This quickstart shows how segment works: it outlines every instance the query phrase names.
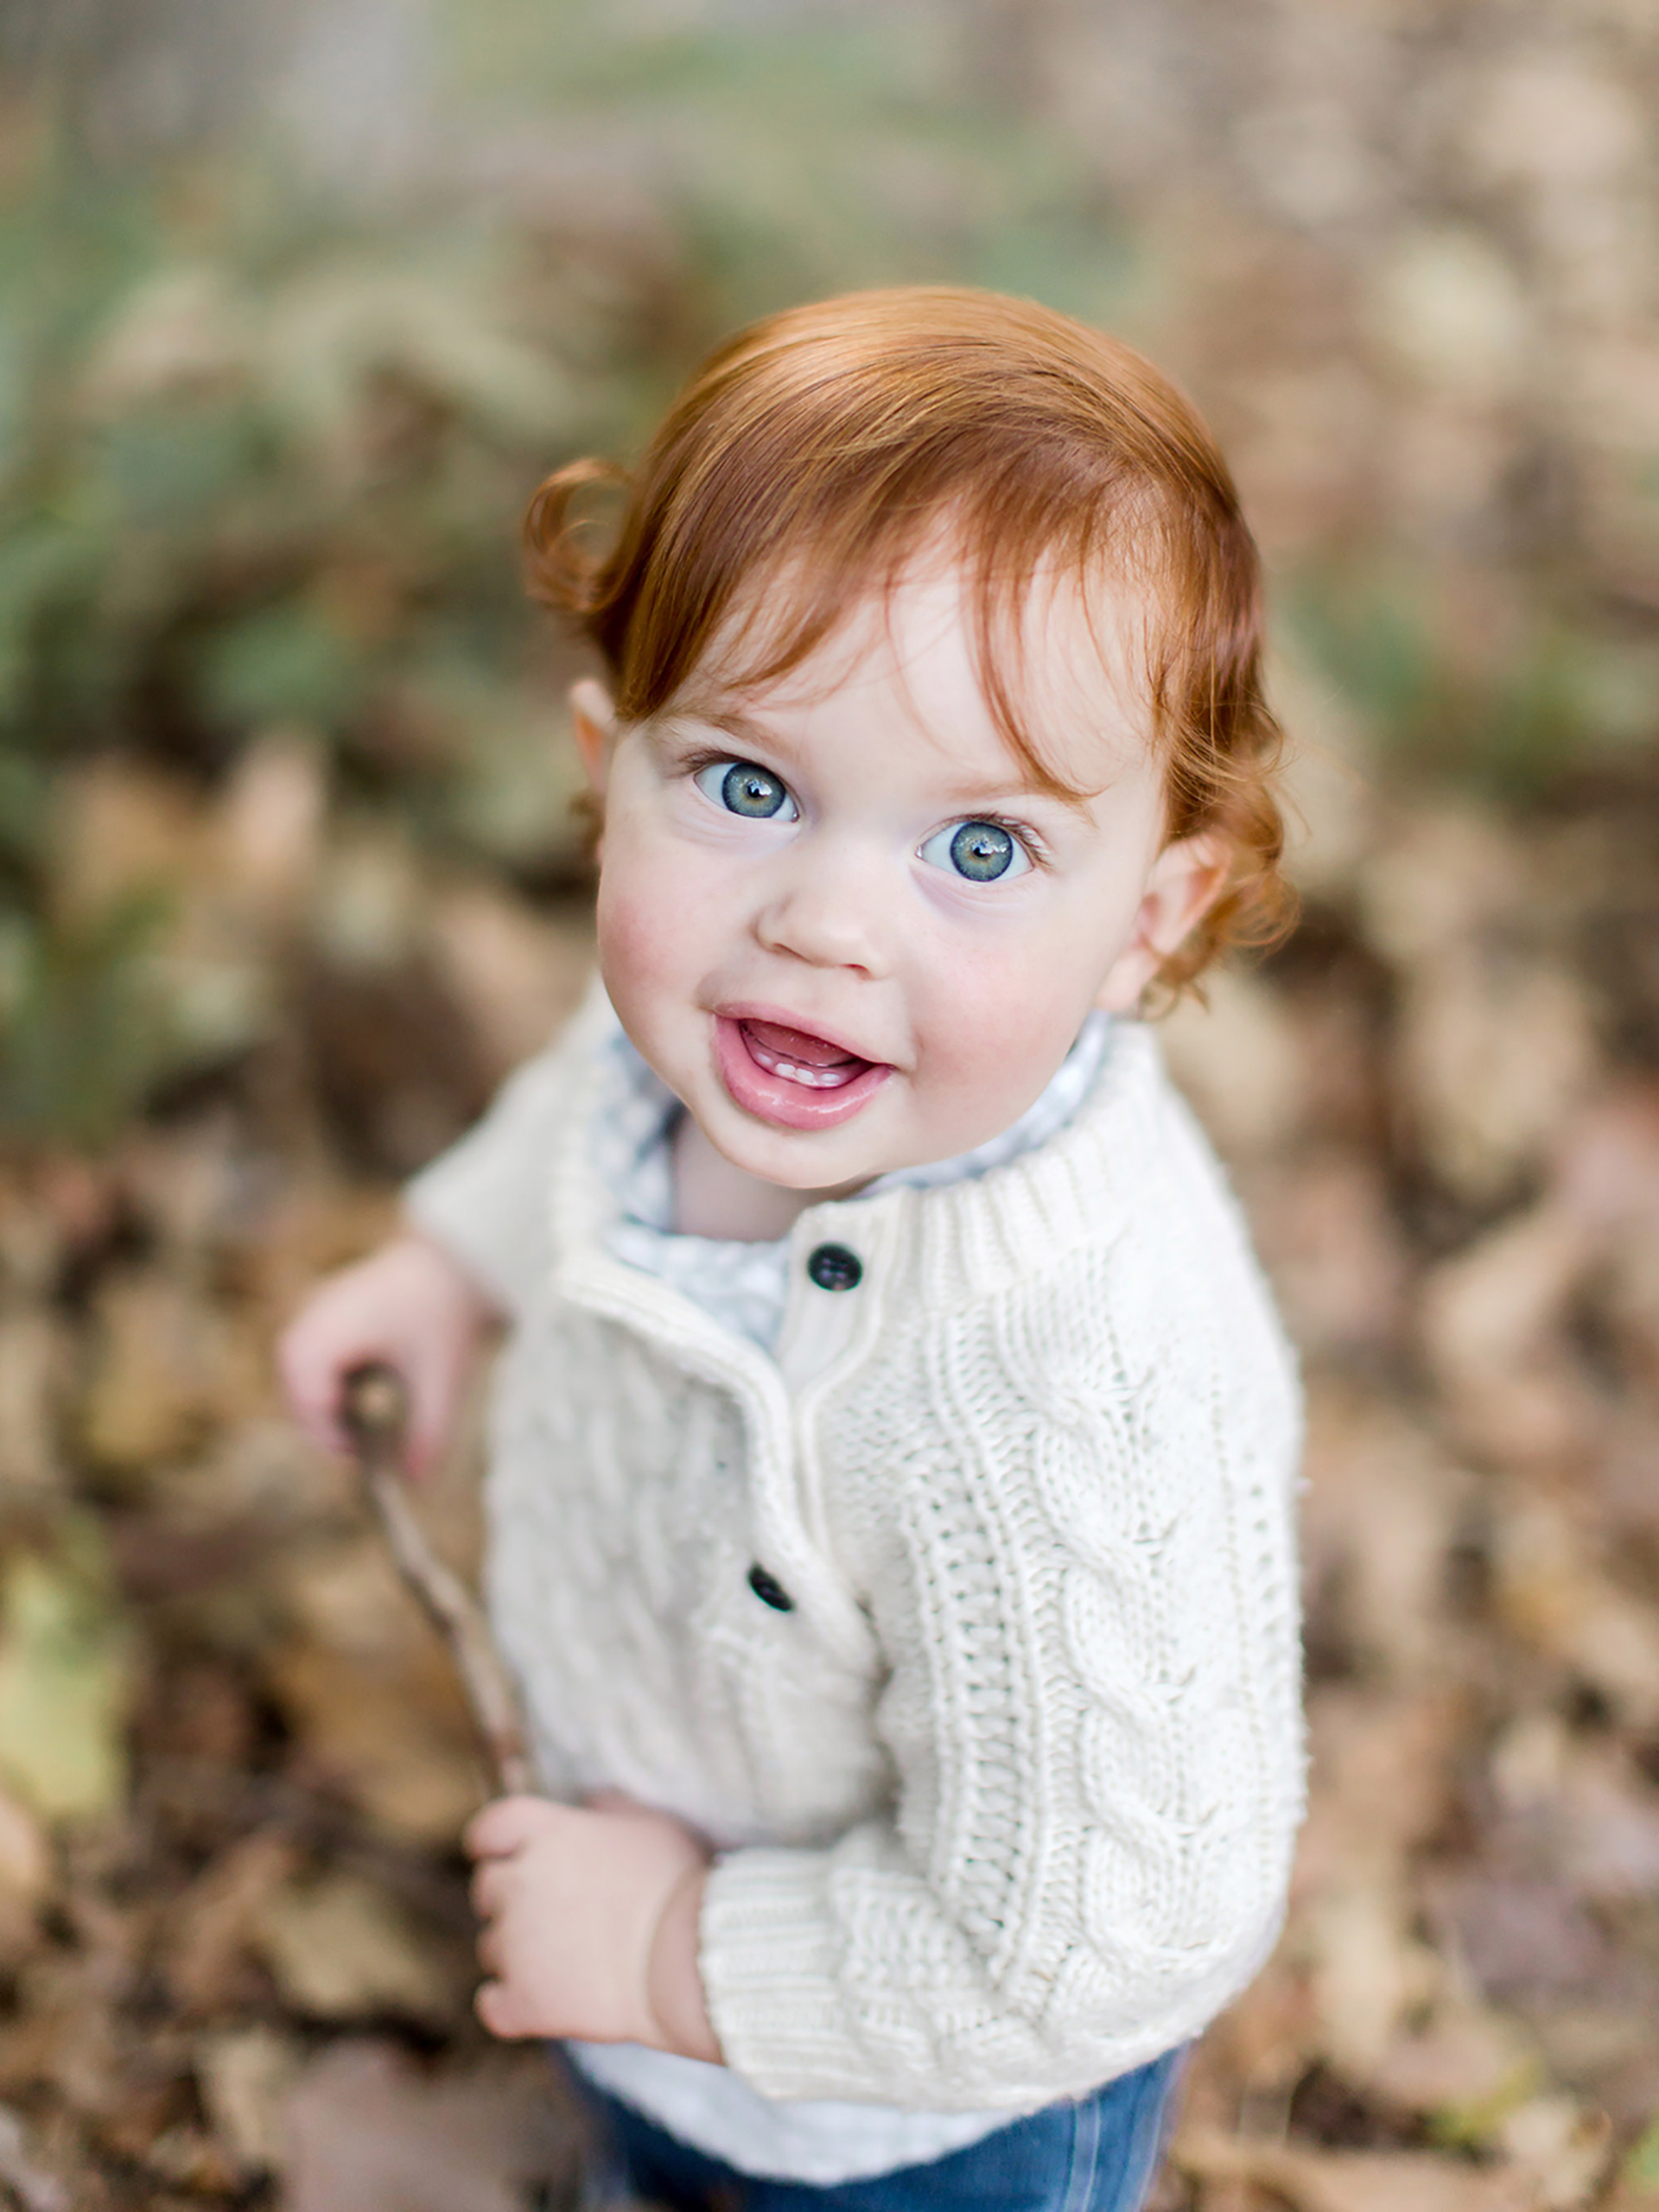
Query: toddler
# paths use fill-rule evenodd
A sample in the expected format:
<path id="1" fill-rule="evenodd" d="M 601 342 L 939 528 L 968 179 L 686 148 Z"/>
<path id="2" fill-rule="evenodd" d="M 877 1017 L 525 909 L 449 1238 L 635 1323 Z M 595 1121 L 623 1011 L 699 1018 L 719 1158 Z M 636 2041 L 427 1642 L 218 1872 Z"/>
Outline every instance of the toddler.
<path id="1" fill-rule="evenodd" d="M 776 315 L 720 347 L 675 404 L 625 497 L 613 550 L 586 554 L 570 503 L 609 472 L 582 463 L 543 486 L 528 525 L 535 587 L 594 645 L 604 673 L 573 688 L 574 728 L 601 813 L 596 986 L 566 1032 L 409 1191 L 407 1233 L 319 1290 L 283 1340 L 286 1387 L 313 1435 L 336 1446 L 343 1376 L 378 1358 L 407 1378 L 415 1467 L 436 1452 L 492 1325 L 511 1325 L 494 1402 L 487 1593 L 499 1637 L 524 1689 L 543 1796 L 499 1800 L 471 1823 L 485 2023 L 499 2036 L 563 2038 L 633 2193 L 670 2205 L 1131 2209 L 1143 2198 L 1179 2052 L 1262 1961 L 1281 1915 L 1302 1782 L 1292 1502 L 1300 1421 L 1294 1371 L 1236 1210 L 1137 1014 L 1282 908 L 1274 723 L 1262 697 L 1257 559 L 1221 458 L 1183 397 L 1125 346 L 1040 307 L 962 289 L 864 294 Z"/>

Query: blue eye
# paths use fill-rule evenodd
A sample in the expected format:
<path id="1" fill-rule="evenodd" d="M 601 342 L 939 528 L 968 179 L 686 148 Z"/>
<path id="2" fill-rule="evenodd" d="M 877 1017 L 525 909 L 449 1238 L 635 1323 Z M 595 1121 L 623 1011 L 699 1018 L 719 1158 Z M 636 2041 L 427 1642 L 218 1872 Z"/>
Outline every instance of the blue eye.
<path id="1" fill-rule="evenodd" d="M 750 819 L 798 819 L 798 810 L 783 781 L 758 764 L 744 761 L 715 761 L 697 772 L 693 780 L 706 797 L 731 813 Z"/>
<path id="2" fill-rule="evenodd" d="M 963 880 L 974 882 L 988 882 L 1025 872 L 1032 866 L 1029 856 L 1011 832 L 998 823 L 980 818 L 949 824 L 933 834 L 919 849 L 919 856 L 931 866 L 949 868 Z"/>

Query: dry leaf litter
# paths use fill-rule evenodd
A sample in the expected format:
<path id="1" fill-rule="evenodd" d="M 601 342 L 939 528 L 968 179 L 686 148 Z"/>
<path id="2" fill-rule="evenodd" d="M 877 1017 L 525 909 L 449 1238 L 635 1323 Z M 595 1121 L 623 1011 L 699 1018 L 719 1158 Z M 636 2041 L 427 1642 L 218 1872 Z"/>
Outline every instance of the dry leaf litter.
<path id="1" fill-rule="evenodd" d="M 1403 690 L 1386 654 L 1344 685 L 1299 645 L 1278 683 L 1297 741 L 1303 925 L 1269 962 L 1227 972 L 1166 1024 L 1169 1056 L 1230 1167 L 1305 1357 L 1313 1414 L 1306 1501 L 1312 1799 L 1286 1934 L 1260 1980 L 1197 2051 L 1158 2212 L 1659 2212 L 1659 781 L 1651 767 L 1654 449 L 1653 146 L 1639 124 L 1659 63 L 1651 14 L 1627 0 L 1560 10 L 1222 9 L 1205 0 L 976 7 L 982 67 L 1077 153 L 1063 189 L 1111 200 L 1140 240 L 1139 274 L 1097 307 L 1182 370 L 1218 419 L 1279 573 L 1295 581 L 1372 543 L 1425 583 Z M 308 1283 L 385 1232 L 398 1179 L 461 1128 L 581 988 L 590 933 L 570 878 L 550 666 L 492 708 L 492 747 L 472 746 L 473 693 L 391 691 L 341 753 L 296 714 L 271 714 L 209 762 L 100 741 L 61 782 L 42 881 L 52 925 L 69 931 L 156 882 L 171 903 L 144 956 L 194 1054 L 117 1134 L 59 1149 L 36 1128 L 0 1159 L 0 2196 L 33 2212 L 273 2206 L 285 2212 L 490 2212 L 568 2201 L 574 2135 L 538 2054 L 493 2047 L 471 2019 L 471 1928 L 455 1837 L 484 1781 L 446 1657 L 394 1575 L 346 1471 L 307 1451 L 280 1414 L 269 1348 Z M 196 404 L 250 377 L 308 415 L 306 447 L 343 514 L 470 407 L 529 452 L 565 403 L 536 349 L 502 350 L 481 289 L 303 267 L 254 301 L 206 259 L 140 287 L 104 333 L 75 404 L 93 426 L 156 394 Z M 569 176 L 503 140 L 497 181 L 537 232 L 571 327 L 673 328 L 688 285 L 655 203 L 576 219 Z M 306 622 L 364 651 L 422 623 L 437 578 L 395 509 L 306 575 Z M 1503 806 L 1399 772 L 1440 739 L 1465 767 L 1498 741 L 1467 708 L 1509 666 L 1525 675 L 1500 731 L 1580 730 L 1599 766 L 1515 783 Z M 373 792 L 474 751 L 487 767 L 464 838 L 425 842 Z M 448 1556 L 476 1566 L 475 1446 L 463 1442 L 420 1503 Z M 445 529 L 506 531 L 516 461 L 443 514 Z M 208 553 L 227 591 L 267 559 L 237 508 Z M 1563 644 L 1538 612 L 1569 571 L 1580 626 Z M 130 624 L 147 606 L 142 543 L 113 602 Z M 370 364 L 333 412 L 328 365 Z M 238 676 L 277 635 L 251 617 Z"/>

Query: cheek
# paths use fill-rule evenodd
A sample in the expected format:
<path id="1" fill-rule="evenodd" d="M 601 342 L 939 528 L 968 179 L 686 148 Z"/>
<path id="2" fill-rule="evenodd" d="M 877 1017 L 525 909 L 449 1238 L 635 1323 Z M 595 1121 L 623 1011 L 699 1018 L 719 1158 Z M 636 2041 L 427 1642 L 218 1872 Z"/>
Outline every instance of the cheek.
<path id="1" fill-rule="evenodd" d="M 1007 951 L 981 945 L 968 958 L 944 965 L 930 995 L 927 1043 L 931 1062 L 945 1083 L 993 1110 L 1010 1104 L 1015 1115 L 1037 1095 L 1067 1052 L 1089 1008 L 1090 995 L 1082 990 L 1078 976 L 1063 959 L 1032 959 L 1027 948 Z"/>
<path id="2" fill-rule="evenodd" d="M 707 963 L 712 938 L 720 927 L 721 885 L 718 872 L 698 868 L 677 844 L 634 836 L 609 842 L 601 868 L 596 907 L 596 925 L 601 969 L 613 1001 L 620 1011 L 625 999 L 634 1003 L 652 991 L 682 988 Z"/>
<path id="3" fill-rule="evenodd" d="M 619 1007 L 671 979 L 675 963 L 676 934 L 666 926 L 666 914 L 649 878 L 640 879 L 607 869 L 601 878 L 596 908 L 596 931 L 600 966 L 613 1001 Z"/>

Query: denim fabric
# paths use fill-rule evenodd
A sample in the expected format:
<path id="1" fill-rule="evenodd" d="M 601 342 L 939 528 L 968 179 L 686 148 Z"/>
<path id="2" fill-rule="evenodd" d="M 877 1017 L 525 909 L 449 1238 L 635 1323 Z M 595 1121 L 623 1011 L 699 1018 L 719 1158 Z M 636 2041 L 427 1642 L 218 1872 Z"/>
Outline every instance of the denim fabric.
<path id="1" fill-rule="evenodd" d="M 1185 2053 L 1178 2050 L 1109 2083 L 1081 2101 L 1056 2103 L 933 2162 L 828 2186 L 748 2176 L 677 2139 L 625 2104 L 578 2078 L 578 2091 L 594 2121 L 594 2163 L 587 2199 L 591 2206 L 613 2206 L 626 2196 L 670 2208 L 670 2212 L 1136 2212 L 1149 2189 L 1161 2149 L 1165 2119 Z"/>

